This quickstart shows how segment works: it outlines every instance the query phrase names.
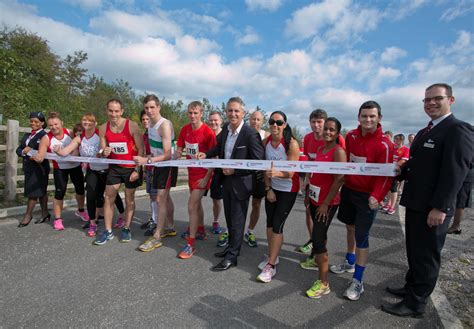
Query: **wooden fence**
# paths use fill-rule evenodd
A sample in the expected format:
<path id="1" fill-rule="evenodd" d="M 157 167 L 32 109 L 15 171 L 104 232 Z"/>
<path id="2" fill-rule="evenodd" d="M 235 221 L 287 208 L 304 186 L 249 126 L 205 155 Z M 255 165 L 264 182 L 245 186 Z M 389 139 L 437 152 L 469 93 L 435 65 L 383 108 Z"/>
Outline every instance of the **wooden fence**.
<path id="1" fill-rule="evenodd" d="M 5 152 L 4 176 L 0 176 L 0 181 L 4 181 L 4 190 L 0 189 L 0 194 L 3 194 L 5 199 L 10 201 L 15 199 L 17 194 L 23 193 L 24 189 L 23 187 L 17 187 L 18 182 L 24 182 L 24 175 L 19 175 L 18 170 L 22 168 L 22 161 L 19 162 L 19 158 L 16 153 L 16 150 L 19 145 L 20 139 L 25 132 L 30 132 L 32 128 L 19 126 L 19 121 L 15 120 L 8 120 L 6 125 L 0 125 L 0 131 L 5 131 L 6 139 L 6 143 L 0 145 L 0 152 Z M 187 172 L 185 168 L 179 168 L 179 174 L 178 179 L 180 180 L 187 179 Z M 49 176 L 50 181 L 47 190 L 52 192 L 55 188 L 52 183 L 53 177 L 52 170 Z M 73 184 L 68 184 L 68 189 L 73 188 Z"/>

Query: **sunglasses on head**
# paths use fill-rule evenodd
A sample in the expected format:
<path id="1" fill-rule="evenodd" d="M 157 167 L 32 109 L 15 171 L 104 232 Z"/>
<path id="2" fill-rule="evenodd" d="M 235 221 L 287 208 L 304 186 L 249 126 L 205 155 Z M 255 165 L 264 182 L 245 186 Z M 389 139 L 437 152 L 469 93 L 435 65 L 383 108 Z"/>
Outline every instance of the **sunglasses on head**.
<path id="1" fill-rule="evenodd" d="M 286 123 L 282 120 L 279 120 L 269 119 L 268 123 L 270 124 L 268 125 L 274 125 L 276 122 L 277 126 L 281 126 L 285 124 Z"/>

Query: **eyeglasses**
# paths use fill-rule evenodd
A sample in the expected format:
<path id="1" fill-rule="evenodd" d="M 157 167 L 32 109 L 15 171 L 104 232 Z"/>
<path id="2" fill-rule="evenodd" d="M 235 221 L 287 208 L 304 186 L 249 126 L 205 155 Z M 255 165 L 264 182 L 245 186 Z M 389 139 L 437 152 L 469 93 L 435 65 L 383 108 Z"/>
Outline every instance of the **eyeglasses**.
<path id="1" fill-rule="evenodd" d="M 435 97 L 427 98 L 422 99 L 423 104 L 424 103 L 428 103 L 432 101 L 430 100 L 434 100 L 436 102 L 441 102 L 444 98 L 448 98 L 452 96 L 433 96 Z"/>
<path id="2" fill-rule="evenodd" d="M 268 122 L 270 126 L 275 124 L 276 122 L 277 126 L 281 126 L 285 124 L 285 121 L 281 120 L 268 119 L 270 120 Z"/>

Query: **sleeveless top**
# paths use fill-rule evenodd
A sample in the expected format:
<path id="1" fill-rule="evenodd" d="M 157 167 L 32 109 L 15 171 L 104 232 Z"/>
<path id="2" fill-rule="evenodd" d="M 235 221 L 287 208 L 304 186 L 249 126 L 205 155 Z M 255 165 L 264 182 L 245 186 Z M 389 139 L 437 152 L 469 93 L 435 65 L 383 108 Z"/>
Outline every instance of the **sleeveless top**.
<path id="1" fill-rule="evenodd" d="M 112 149 L 108 159 L 126 160 L 133 160 L 133 156 L 138 155 L 138 150 L 135 144 L 133 137 L 130 132 L 129 125 L 129 121 L 130 120 L 126 119 L 123 130 L 118 133 L 113 133 L 110 128 L 110 124 L 111 123 L 107 122 L 106 127 L 105 139 L 108 145 Z M 128 168 L 133 168 L 136 166 L 133 164 L 121 164 L 117 166 Z"/>
<path id="2" fill-rule="evenodd" d="M 162 138 L 158 133 L 158 129 L 159 129 L 163 122 L 168 122 L 170 126 L 171 130 L 171 154 L 173 157 L 175 150 L 175 136 L 173 127 L 172 122 L 162 117 L 156 124 L 148 128 L 148 138 L 151 152 L 153 156 L 158 156 L 164 153 L 163 149 Z"/>
<path id="3" fill-rule="evenodd" d="M 271 178 L 271 183 L 272 189 L 285 192 L 298 192 L 299 188 L 299 175 L 295 172 L 291 178 L 283 178 L 277 177 Z M 282 161 L 287 161 L 287 156 L 286 151 L 284 146 L 284 142 L 282 139 L 276 148 L 272 146 L 271 142 L 271 138 L 268 138 L 267 143 L 265 147 L 265 159 L 269 160 Z"/>
<path id="4" fill-rule="evenodd" d="M 313 173 L 310 178 L 309 185 L 309 196 L 311 203 L 317 206 L 323 203 L 327 196 L 329 192 L 331 186 L 334 180 L 334 176 L 330 174 Z M 323 154 L 324 147 L 320 147 L 317 151 L 314 161 L 325 162 L 333 162 L 334 152 L 342 146 L 337 145 L 331 149 L 327 152 Z M 336 195 L 330 202 L 329 205 L 338 205 L 340 202 L 340 194 L 338 191 Z"/>
<path id="5" fill-rule="evenodd" d="M 47 134 L 49 138 L 49 145 L 48 152 L 50 153 L 54 153 L 53 149 L 55 145 L 60 145 L 60 148 L 63 148 L 71 143 L 72 139 L 67 128 L 63 128 L 63 138 L 59 139 L 54 136 L 53 135 L 51 131 Z M 80 163 L 76 162 L 59 162 L 52 160 L 54 170 L 55 169 L 70 169 L 76 167 L 80 165 Z"/>
<path id="6" fill-rule="evenodd" d="M 82 133 L 80 137 L 81 140 L 79 148 L 79 152 L 80 156 L 85 157 L 93 157 L 95 158 L 100 149 L 100 138 L 97 129 L 90 138 L 87 138 L 85 132 Z M 93 170 L 98 171 L 108 169 L 108 164 L 100 163 L 88 163 L 89 168 Z"/>

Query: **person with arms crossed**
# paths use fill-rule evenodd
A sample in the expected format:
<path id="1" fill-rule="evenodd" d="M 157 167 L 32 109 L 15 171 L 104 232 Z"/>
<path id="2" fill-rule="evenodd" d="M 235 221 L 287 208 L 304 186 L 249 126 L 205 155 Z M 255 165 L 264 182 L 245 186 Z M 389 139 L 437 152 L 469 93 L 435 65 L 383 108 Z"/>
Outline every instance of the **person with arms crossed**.
<path id="1" fill-rule="evenodd" d="M 133 156 L 144 154 L 143 137 L 139 130 L 138 124 L 130 120 L 123 117 L 124 110 L 121 100 L 113 98 L 107 102 L 106 107 L 108 121 L 100 127 L 99 132 L 101 148 L 98 153 L 104 157 L 117 160 L 133 160 Z M 98 236 L 94 242 L 95 245 L 103 245 L 114 237 L 112 230 L 112 225 L 114 209 L 114 203 L 121 184 L 125 184 L 125 224 L 121 229 L 120 242 L 127 242 L 131 241 L 131 234 L 130 227 L 133 217 L 135 209 L 135 189 L 141 185 L 140 172 L 140 168 L 130 164 L 110 164 L 106 182 L 104 206 L 104 215 L 105 229 L 103 233 Z"/>
<path id="2" fill-rule="evenodd" d="M 387 287 L 387 291 L 403 298 L 399 303 L 382 305 L 382 310 L 395 316 L 421 316 L 425 311 L 426 304 L 436 284 L 440 268 L 441 255 L 450 221 L 453 215 L 456 196 L 461 187 L 468 172 L 473 156 L 473 144 L 474 130 L 470 124 L 457 119 L 451 111 L 451 107 L 455 100 L 451 86 L 444 83 L 437 83 L 426 88 L 423 101 L 425 112 L 431 119 L 427 127 L 418 132 L 411 146 L 409 159 L 401 169 L 400 179 L 405 181 L 403 192 L 400 203 L 406 208 L 405 219 L 406 246 L 408 266 L 408 270 L 405 277 L 405 285 L 399 288 L 393 287 Z"/>
<path id="3" fill-rule="evenodd" d="M 387 193 L 391 186 L 392 178 L 379 176 L 345 175 L 344 184 L 341 190 L 341 200 L 337 218 L 346 224 L 347 237 L 355 235 L 356 248 L 355 265 L 351 265 L 346 258 L 343 264 L 330 266 L 330 270 L 334 273 L 354 272 L 353 277 L 349 287 L 345 291 L 343 295 L 350 300 L 358 300 L 364 291 L 363 280 L 363 274 L 368 260 L 369 250 L 369 233 L 376 216 L 379 204 Z M 367 101 L 360 106 L 358 115 L 359 127 L 347 133 L 346 140 L 346 149 L 347 157 L 350 162 L 365 163 L 393 163 L 393 145 L 387 137 L 383 134 L 380 122 L 382 118 L 381 107 L 376 101 Z"/>
<path id="4" fill-rule="evenodd" d="M 224 271 L 234 266 L 237 266 L 237 258 L 240 252 L 242 242 L 244 233 L 249 201 L 253 186 L 253 173 L 249 170 L 224 168 L 222 177 L 224 190 L 224 209 L 229 235 L 229 246 L 223 251 L 215 254 L 216 257 L 224 257 L 223 260 L 213 267 L 213 271 Z M 199 153 L 198 159 L 212 158 L 218 156 L 222 159 L 247 159 L 262 160 L 264 157 L 264 151 L 260 136 L 254 129 L 244 124 L 245 106 L 241 98 L 237 97 L 231 97 L 226 104 L 226 110 L 228 122 L 223 128 L 223 130 L 217 139 L 217 145 L 212 149 L 205 153 Z"/>
<path id="5" fill-rule="evenodd" d="M 174 228 L 174 205 L 170 195 L 170 188 L 176 186 L 178 173 L 178 167 L 154 167 L 153 172 L 153 181 L 152 188 L 157 189 L 157 203 L 159 204 L 158 215 L 159 220 L 153 235 L 139 246 L 139 250 L 143 252 L 151 251 L 162 246 L 162 238 L 176 236 L 176 232 Z M 155 94 L 146 95 L 143 101 L 144 110 L 150 119 L 150 124 L 148 130 L 148 137 L 151 151 L 151 155 L 147 157 L 138 156 L 134 157 L 134 161 L 138 164 L 152 164 L 155 162 L 171 160 L 174 155 L 174 149 L 175 137 L 172 122 L 161 116 L 161 108 L 159 99 Z"/>

